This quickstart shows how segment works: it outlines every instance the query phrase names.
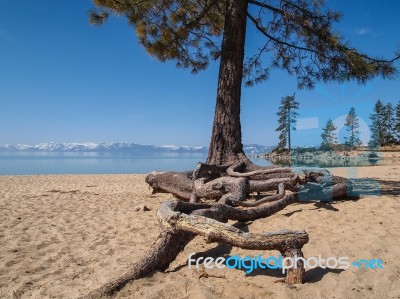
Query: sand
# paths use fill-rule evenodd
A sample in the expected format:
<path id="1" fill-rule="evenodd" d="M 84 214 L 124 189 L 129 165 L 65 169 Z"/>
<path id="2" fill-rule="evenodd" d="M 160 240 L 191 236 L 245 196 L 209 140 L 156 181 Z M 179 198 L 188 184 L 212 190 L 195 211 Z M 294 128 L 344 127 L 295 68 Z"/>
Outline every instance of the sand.
<path id="1" fill-rule="evenodd" d="M 0 298 L 76 298 L 89 292 L 112 278 L 122 274 L 156 239 L 159 229 L 155 214 L 160 202 L 172 196 L 166 194 L 151 195 L 142 175 L 52 175 L 46 176 L 0 176 Z M 384 269 L 323 269 L 319 268 L 307 270 L 306 283 L 302 285 L 288 286 L 283 281 L 284 276 L 277 271 L 256 270 L 248 276 L 243 270 L 221 269 L 206 270 L 208 278 L 203 269 L 187 268 L 187 257 L 192 252 L 200 252 L 204 256 L 255 255 L 259 252 L 239 249 L 222 244 L 206 244 L 200 236 L 190 243 L 165 273 L 156 273 L 151 277 L 138 280 L 129 284 L 118 294 L 117 298 L 328 298 L 400 298 L 400 165 L 364 167 L 350 169 L 340 168 L 331 170 L 336 174 L 356 178 L 357 184 L 367 191 L 358 201 L 349 200 L 325 204 L 319 203 L 294 204 L 268 218 L 255 221 L 242 229 L 258 233 L 283 229 L 307 230 L 311 241 L 302 248 L 305 256 L 339 257 L 346 256 L 351 260 L 379 258 L 384 261 Z M 150 211 L 134 212 L 134 206 L 146 204 Z M 278 252 L 261 252 L 264 257 L 271 255 L 277 256 Z M 380 188 L 380 195 L 375 191 Z"/>

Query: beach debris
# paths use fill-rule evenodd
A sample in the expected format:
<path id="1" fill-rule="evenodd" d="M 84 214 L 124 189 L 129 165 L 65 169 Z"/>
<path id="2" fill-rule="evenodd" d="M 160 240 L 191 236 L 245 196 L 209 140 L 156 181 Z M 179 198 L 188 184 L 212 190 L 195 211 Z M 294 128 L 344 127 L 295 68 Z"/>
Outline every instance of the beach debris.
<path id="1" fill-rule="evenodd" d="M 139 205 L 133 208 L 135 209 L 132 211 L 137 212 L 141 211 L 140 212 L 150 211 L 150 210 L 147 206 L 143 205 Z"/>
<path id="2" fill-rule="evenodd" d="M 206 271 L 204 267 L 200 268 L 198 279 L 205 278 L 211 278 L 209 277 L 218 278 L 227 278 L 223 275 L 219 275 L 211 274 L 210 273 Z"/>
<path id="3" fill-rule="evenodd" d="M 12 298 L 15 299 L 20 299 L 20 298 L 14 290 L 13 291 Z"/>

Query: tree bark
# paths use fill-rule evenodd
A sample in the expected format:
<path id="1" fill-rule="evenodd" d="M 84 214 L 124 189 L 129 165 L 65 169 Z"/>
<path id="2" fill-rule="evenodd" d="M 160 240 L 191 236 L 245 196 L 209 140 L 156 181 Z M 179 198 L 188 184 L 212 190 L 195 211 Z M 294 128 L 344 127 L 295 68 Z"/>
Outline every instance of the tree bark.
<path id="1" fill-rule="evenodd" d="M 207 163 L 212 164 L 225 164 L 237 162 L 246 158 L 243 151 L 240 118 L 240 104 L 245 41 L 247 14 L 248 2 L 245 0 L 226 0 L 227 9 L 225 14 L 224 35 L 222 45 L 216 105 L 211 139 L 208 156 Z"/>

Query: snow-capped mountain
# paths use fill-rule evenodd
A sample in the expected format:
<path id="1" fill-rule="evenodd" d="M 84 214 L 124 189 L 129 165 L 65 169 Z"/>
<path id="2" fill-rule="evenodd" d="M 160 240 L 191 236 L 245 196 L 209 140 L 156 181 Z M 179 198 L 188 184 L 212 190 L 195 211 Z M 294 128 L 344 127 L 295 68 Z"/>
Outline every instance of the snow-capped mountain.
<path id="1" fill-rule="evenodd" d="M 250 144 L 248 145 L 243 145 L 243 149 L 246 154 L 249 155 L 260 155 L 268 153 L 272 151 L 276 146 L 266 146 L 255 144 Z"/>
<path id="2" fill-rule="evenodd" d="M 22 144 L 14 145 L 0 145 L 0 151 L 5 152 L 21 151 L 38 152 L 123 152 L 148 154 L 151 153 L 202 153 L 207 154 L 209 148 L 198 146 L 199 147 L 167 145 L 161 146 L 147 145 L 125 142 L 101 143 L 61 143 L 49 142 L 47 143 L 42 143 L 35 145 L 26 145 Z M 252 144 L 250 145 L 244 145 L 244 149 L 245 153 L 253 155 L 262 154 L 272 151 L 271 150 L 275 147 Z"/>
<path id="3" fill-rule="evenodd" d="M 170 152 L 189 153 L 206 153 L 208 148 L 202 147 L 174 146 L 164 146 L 144 145 L 133 143 L 124 142 L 106 143 L 59 143 L 49 142 L 35 145 L 24 145 L 20 144 L 16 145 L 6 145 L 0 146 L 0 151 L 19 151 L 42 152 L 119 152 L 142 153 L 166 153 Z"/>

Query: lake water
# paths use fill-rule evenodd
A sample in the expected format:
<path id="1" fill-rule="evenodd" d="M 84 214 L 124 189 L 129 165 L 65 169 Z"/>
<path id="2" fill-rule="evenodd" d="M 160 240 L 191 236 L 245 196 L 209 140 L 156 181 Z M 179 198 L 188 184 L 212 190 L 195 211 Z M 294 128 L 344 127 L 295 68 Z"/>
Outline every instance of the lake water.
<path id="1" fill-rule="evenodd" d="M 124 153 L 68 152 L 0 152 L 0 175 L 18 175 L 41 174 L 144 174 L 155 170 L 162 171 L 182 171 L 194 169 L 198 162 L 205 162 L 207 156 L 203 154 L 178 154 L 174 153 L 166 154 L 138 155 L 133 155 L 128 153 Z M 252 158 L 252 161 L 259 165 L 269 166 L 271 163 L 263 159 Z"/>

